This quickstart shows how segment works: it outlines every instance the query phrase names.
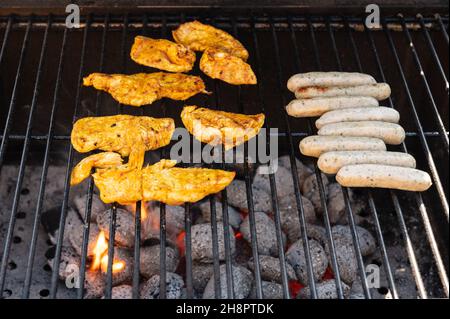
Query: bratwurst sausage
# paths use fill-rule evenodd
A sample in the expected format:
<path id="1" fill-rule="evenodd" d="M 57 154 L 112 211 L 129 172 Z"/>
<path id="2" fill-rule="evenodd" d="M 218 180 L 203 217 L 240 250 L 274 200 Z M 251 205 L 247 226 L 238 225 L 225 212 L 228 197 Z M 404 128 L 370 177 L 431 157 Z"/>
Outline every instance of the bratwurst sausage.
<path id="1" fill-rule="evenodd" d="M 402 143 L 405 138 L 405 131 L 401 126 L 397 124 L 378 121 L 361 121 L 357 122 L 344 122 L 329 124 L 324 126 L 318 131 L 318 135 L 335 136 L 371 137 L 382 139 L 387 144 L 397 145 Z"/>
<path id="2" fill-rule="evenodd" d="M 297 99 L 292 101 L 285 107 L 288 114 L 294 117 L 312 117 L 319 116 L 329 111 L 340 109 L 354 108 L 357 107 L 362 108 L 375 107 L 379 107 L 379 103 L 374 97 L 354 96 L 342 96 L 338 97 L 329 97 L 305 99 Z"/>
<path id="3" fill-rule="evenodd" d="M 371 164 L 358 164 L 356 165 L 350 165 L 342 167 L 338 172 L 336 176 L 338 183 L 346 187 L 371 187 L 396 189 L 410 191 L 426 191 L 432 184 L 429 174 L 423 171 L 412 168 L 385 165 Z"/>
<path id="4" fill-rule="evenodd" d="M 415 168 L 416 164 L 414 157 L 409 154 L 401 152 L 371 151 L 332 151 L 320 155 L 317 163 L 320 170 L 327 174 L 336 174 L 339 170 L 341 168 L 348 165 L 359 164 L 386 164 L 393 166 L 397 166 Z"/>
<path id="5" fill-rule="evenodd" d="M 309 136 L 301 140 L 299 147 L 302 154 L 307 156 L 318 157 L 323 153 L 333 151 L 352 151 L 363 150 L 382 151 L 386 151 L 386 145 L 381 139 L 368 137 L 354 137 L 332 136 L 316 136 Z"/>
<path id="6" fill-rule="evenodd" d="M 350 96 L 369 96 L 373 97 L 378 100 L 383 100 L 389 97 L 391 93 L 391 90 L 389 85 L 385 83 L 375 83 L 377 84 L 372 84 L 356 86 L 344 87 L 333 87 L 315 86 L 299 88 L 295 91 L 295 96 L 299 99 L 303 99 L 321 97 Z"/>
<path id="7" fill-rule="evenodd" d="M 287 87 L 290 91 L 295 92 L 298 88 L 314 86 L 341 86 L 339 87 L 348 86 L 355 86 L 359 85 L 372 84 L 377 82 L 371 75 L 353 72 L 310 72 L 308 73 L 302 73 L 291 76 L 287 83 Z"/>
<path id="8" fill-rule="evenodd" d="M 394 123 L 399 123 L 400 116 L 398 112 L 392 108 L 380 106 L 381 107 L 367 108 L 356 108 L 337 110 L 331 111 L 324 114 L 315 122 L 316 127 L 319 129 L 325 125 L 333 123 L 343 122 L 362 121 L 380 121 Z"/>

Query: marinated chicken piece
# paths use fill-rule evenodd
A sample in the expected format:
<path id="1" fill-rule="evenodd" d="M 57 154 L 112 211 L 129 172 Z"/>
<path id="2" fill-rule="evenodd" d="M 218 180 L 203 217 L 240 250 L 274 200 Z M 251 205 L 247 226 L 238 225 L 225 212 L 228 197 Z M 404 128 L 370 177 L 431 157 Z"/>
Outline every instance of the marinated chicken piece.
<path id="1" fill-rule="evenodd" d="M 88 117 L 80 119 L 74 124 L 71 135 L 71 141 L 74 148 L 79 152 L 84 153 L 97 149 L 107 151 L 117 152 L 123 156 L 129 156 L 128 165 L 132 168 L 141 168 L 144 160 L 145 151 L 152 150 L 162 147 L 169 144 L 175 128 L 173 119 L 169 118 L 155 118 L 143 116 L 119 115 L 114 116 L 94 117 Z"/>
<path id="2" fill-rule="evenodd" d="M 177 161 L 171 160 L 163 160 L 153 165 L 144 168 L 142 177 L 143 197 L 142 199 L 146 201 L 155 200 L 163 202 L 169 205 L 179 205 L 185 202 L 196 202 L 202 199 L 207 195 L 219 192 L 231 183 L 235 176 L 235 172 L 230 172 L 216 169 L 196 168 L 182 168 L 174 167 Z"/>
<path id="3" fill-rule="evenodd" d="M 257 80 L 255 75 L 249 64 L 248 64 L 241 59 L 228 53 L 211 49 L 207 49 L 203 54 L 200 61 L 200 69 L 207 75 L 212 78 L 221 80 L 233 85 L 250 84 L 256 84 Z"/>
<path id="4" fill-rule="evenodd" d="M 71 186 L 76 185 L 80 183 L 90 175 L 93 168 L 108 168 L 122 165 L 122 158 L 119 153 L 109 152 L 103 152 L 101 153 L 95 154 L 87 157 L 80 161 L 73 169 L 71 173 L 71 178 L 70 182 Z"/>
<path id="5" fill-rule="evenodd" d="M 123 205 L 133 203 L 142 199 L 142 169 L 135 168 L 131 168 L 127 165 L 122 165 L 114 168 L 97 169 L 95 174 L 93 174 L 94 182 L 100 192 L 100 199 L 105 203 L 110 203 L 117 202 Z"/>
<path id="6" fill-rule="evenodd" d="M 240 42 L 226 32 L 208 25 L 203 24 L 197 21 L 192 21 L 180 25 L 177 29 L 172 32 L 175 41 L 195 51 L 204 51 L 209 48 L 212 48 L 218 51 L 228 52 L 230 54 L 246 61 L 248 57 L 248 52 Z"/>
<path id="7" fill-rule="evenodd" d="M 158 72 L 154 73 L 140 73 L 131 75 L 113 74 L 93 73 L 83 79 L 83 85 L 88 86 L 94 86 L 96 89 L 105 91 L 111 94 L 114 99 L 123 104 L 135 106 L 140 106 L 153 103 L 155 101 L 164 97 L 176 100 L 185 100 L 199 93 L 208 93 L 205 89 L 204 83 L 200 77 L 176 73 L 171 73 Z"/>
<path id="8" fill-rule="evenodd" d="M 196 57 L 194 52 L 184 46 L 165 39 L 156 39 L 140 36 L 135 36 L 134 43 L 131 49 L 130 57 L 136 62 L 143 65 L 171 72 L 187 72 L 191 70 L 194 64 Z"/>
<path id="9" fill-rule="evenodd" d="M 224 144 L 226 150 L 230 149 L 245 142 L 258 134 L 264 122 L 265 117 L 264 114 L 248 115 L 213 110 L 205 108 L 200 108 L 196 106 L 185 106 L 181 114 L 181 118 L 185 126 L 192 135 L 202 142 L 214 145 Z"/>

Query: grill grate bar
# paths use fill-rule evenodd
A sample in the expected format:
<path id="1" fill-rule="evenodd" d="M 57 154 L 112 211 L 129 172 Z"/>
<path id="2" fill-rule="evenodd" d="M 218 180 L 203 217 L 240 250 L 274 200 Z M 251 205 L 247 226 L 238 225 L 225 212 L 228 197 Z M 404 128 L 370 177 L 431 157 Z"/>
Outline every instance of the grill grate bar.
<path id="1" fill-rule="evenodd" d="M 365 271 L 365 267 L 363 259 L 361 252 L 359 237 L 357 232 L 354 218 L 349 197 L 349 188 L 341 187 L 343 194 L 345 204 L 349 222 L 352 235 L 354 250 L 356 257 L 357 262 L 361 281 L 363 290 L 365 295 L 367 299 L 371 299 L 371 294 L 368 285 Z M 327 19 L 326 23 L 328 32 L 332 45 L 337 67 L 339 71 L 342 71 L 342 64 L 340 60 L 336 43 L 334 35 L 329 19 Z"/>
<path id="2" fill-rule="evenodd" d="M 6 51 L 7 44 L 11 30 L 11 29 L 13 22 L 13 18 L 11 15 L 8 19 L 8 20 L 4 34 L 2 44 L 0 51 L 0 67 L 1 65 L 3 60 L 5 49 Z"/>
<path id="3" fill-rule="evenodd" d="M 52 138 L 53 140 L 70 141 L 70 135 L 53 135 Z M 9 140 L 24 140 L 26 135 L 21 134 L 12 134 L 8 136 Z M 438 137 L 441 135 L 440 132 L 434 131 L 424 131 L 424 137 Z M 42 135 L 31 135 L 30 138 L 32 140 L 40 141 L 48 139 L 48 134 Z M 291 132 L 290 134 L 294 137 L 299 137 L 311 135 L 307 132 Z M 406 137 L 419 137 L 419 134 L 415 132 L 405 132 Z M 275 136 L 283 137 L 287 135 L 285 132 L 279 132 L 275 133 L 270 133 L 270 135 L 277 135 Z M 444 133 L 448 136 L 450 134 L 449 130 Z M 0 140 L 3 140 L 3 135 L 0 135 Z"/>
<path id="4" fill-rule="evenodd" d="M 302 198 L 300 194 L 300 184 L 298 176 L 296 160 L 295 161 L 293 141 L 291 133 L 286 135 L 288 141 L 290 153 L 291 174 L 293 178 L 297 209 L 298 211 L 301 234 L 302 241 L 305 254 L 305 260 L 307 267 L 308 283 L 310 288 L 311 294 L 310 293 L 311 298 L 316 299 L 317 295 L 316 285 L 314 275 L 314 269 L 313 269 L 311 252 L 309 242 L 307 235 L 306 220 Z M 272 32 L 272 37 L 275 44 L 277 60 L 279 90 L 282 92 L 281 87 L 280 63 L 277 39 L 275 36 L 275 31 L 273 27 Z M 259 50 L 256 45 L 256 37 L 254 21 L 253 22 L 253 29 L 258 62 L 258 71 L 261 76 L 262 73 Z M 289 133 L 291 129 L 287 114 L 283 112 L 286 125 Z M 290 28 L 293 44 L 296 44 L 294 31 L 291 23 Z M 258 84 L 261 89 L 258 95 L 262 96 L 263 86 Z M 297 53 L 296 50 L 293 52 Z"/>
<path id="5" fill-rule="evenodd" d="M 431 105 L 432 106 L 433 114 L 435 118 L 435 122 L 437 123 L 439 132 L 443 141 L 444 147 L 448 156 L 449 150 L 449 140 L 441 117 L 438 110 L 426 76 L 425 72 L 422 67 L 422 63 L 421 62 L 417 51 L 414 45 L 412 38 L 408 29 L 406 26 L 406 23 L 403 17 L 400 17 L 400 21 L 405 35 L 408 42 L 409 42 L 409 46 L 412 53 L 417 66 L 418 70 L 419 71 Z"/>
<path id="6" fill-rule="evenodd" d="M 435 17 L 438 22 L 439 25 L 443 35 L 447 43 L 447 45 L 449 44 L 449 40 L 448 33 L 440 15 L 441 14 L 436 14 Z"/>
<path id="7" fill-rule="evenodd" d="M 440 177 L 426 139 L 423 133 L 423 128 L 416 109 L 415 104 L 412 98 L 410 90 L 396 49 L 389 30 L 386 26 L 386 22 L 382 19 L 382 25 L 388 41 L 390 47 L 393 55 L 395 59 L 405 90 L 413 115 L 414 120 L 419 131 L 419 135 L 423 150 L 426 155 L 429 167 L 440 199 L 443 210 L 448 222 L 449 218 L 449 208 L 448 203 L 441 181 Z"/>
<path id="8" fill-rule="evenodd" d="M 442 261 L 442 258 L 438 248 L 437 247 L 436 240 L 433 232 L 431 226 L 426 208 L 420 193 L 416 193 L 415 195 L 419 210 L 421 214 L 425 229 L 428 241 L 432 250 L 439 276 L 443 285 L 445 294 L 448 296 L 449 292 L 448 280 L 448 276 Z M 373 39 L 370 32 L 368 32 L 373 51 L 374 51 L 377 63 L 379 67 L 383 81 L 385 81 L 384 74 L 382 70 L 381 65 L 374 43 Z M 402 215 L 397 217 L 402 220 L 400 224 L 404 224 L 404 220 L 401 207 L 396 208 L 396 212 Z M 400 204 L 397 197 L 393 191 L 391 191 L 391 195 L 393 200 L 394 205 Z M 402 146 L 403 152 L 408 153 L 405 143 L 403 141 Z M 409 236 L 405 227 L 404 237 L 408 239 Z M 393 107 L 393 103 L 391 98 L 389 98 L 389 102 L 391 107 Z M 415 259 L 414 255 L 410 256 L 414 259 Z M 419 276 L 420 278 L 420 272 L 418 272 Z"/>
<path id="9" fill-rule="evenodd" d="M 117 209 L 118 203 L 113 203 L 111 209 L 109 229 L 108 252 L 108 257 L 106 277 L 105 299 L 112 299 L 113 274 L 113 267 L 115 248 L 115 233 L 116 227 Z M 122 73 L 126 72 L 126 46 L 125 48 L 128 31 L 128 27 L 129 17 L 126 13 L 123 18 L 123 27 L 121 37 L 121 69 Z M 123 105 L 119 102 L 117 105 L 117 113 L 122 115 L 123 111 Z M 137 211 L 137 204 L 136 206 L 136 213 Z"/>
<path id="10" fill-rule="evenodd" d="M 160 292 L 159 296 L 162 300 L 166 298 L 166 279 L 167 275 L 166 264 L 166 206 L 164 203 L 160 203 Z M 162 22 L 162 27 L 161 34 L 164 39 L 167 34 L 167 20 L 165 15 L 163 15 Z M 162 109 L 164 118 L 166 115 L 166 104 L 164 99 L 161 104 Z M 161 156 L 166 159 L 166 149 L 164 148 L 161 152 Z M 145 15 L 146 23 L 146 27 L 148 23 L 148 15 Z M 146 30 L 144 30 L 145 35 Z"/>
<path id="11" fill-rule="evenodd" d="M 112 299 L 113 273 L 113 266 L 115 251 L 114 247 L 115 237 L 116 226 L 117 210 L 117 204 L 114 202 L 110 210 L 110 219 L 109 232 L 108 247 L 108 251 L 107 255 L 108 257 L 107 264 L 106 281 L 106 285 L 104 295 L 105 299 Z"/>
<path id="12" fill-rule="evenodd" d="M 278 205 L 278 196 L 274 174 L 269 174 L 269 179 L 271 194 L 272 204 L 272 208 L 274 212 L 275 226 L 278 245 L 278 255 L 280 263 L 281 279 L 283 287 L 283 298 L 287 299 L 290 295 L 289 288 L 286 265 L 286 261 L 284 251 L 284 246 L 282 233 L 281 226 L 280 211 Z M 241 99 L 241 87 L 238 87 L 237 97 L 239 108 L 239 112 L 244 113 L 244 106 Z M 245 145 L 244 154 L 245 152 L 244 162 L 245 160 L 244 166 L 245 164 L 246 175 L 249 175 L 248 168 L 248 145 Z M 266 148 L 270 150 L 270 142 L 268 134 L 269 127 L 266 122 L 264 126 L 266 130 Z M 232 23 L 233 27 L 233 35 L 238 39 L 237 27 L 237 23 L 235 18 L 233 17 Z M 261 90 L 258 84 L 258 98 L 261 104 L 261 110 L 264 114 L 264 107 L 263 100 L 261 96 Z M 253 28 L 251 33 L 255 34 Z"/>
<path id="13" fill-rule="evenodd" d="M 448 95 L 449 93 L 449 85 L 447 77 L 441 63 L 440 57 L 439 59 L 435 46 L 427 29 L 424 20 L 423 16 L 419 14 L 418 17 L 421 28 L 425 37 L 427 41 L 428 46 L 430 50 L 438 68 L 444 82 L 445 89 L 447 92 Z"/>
<path id="14" fill-rule="evenodd" d="M 300 208 L 299 213 L 300 228 L 302 233 L 303 249 L 305 253 L 308 275 L 309 284 L 311 288 L 311 298 L 317 298 L 317 293 L 312 264 L 312 260 L 307 233 L 306 222 L 300 191 L 299 183 L 297 172 L 297 164 L 295 163 L 294 152 L 294 147 L 292 137 L 288 136 L 288 140 L 290 149 L 290 155 L 292 174 L 294 178 L 294 185 L 297 204 L 297 208 Z M 328 210 L 325 199 L 325 191 L 321 176 L 316 167 L 315 172 L 317 183 L 319 187 L 320 199 L 322 204 L 324 216 L 325 227 L 328 235 L 331 236 L 331 228 L 328 216 Z M 330 236 L 330 242 L 331 262 L 336 281 L 336 287 L 338 298 L 343 299 L 344 295 L 340 279 L 339 268 L 333 241 Z M 296 70 L 300 70 L 300 57 L 297 44 L 297 40 L 292 22 L 291 16 L 289 19 L 289 29 L 291 36 L 291 40 L 294 50 Z M 279 51 L 276 51 L 278 55 L 277 61 L 278 65 L 279 90 L 282 91 L 281 76 L 281 67 L 279 59 Z M 290 132 L 290 123 L 287 115 L 283 109 L 284 119 Z M 308 131 L 312 130 L 310 121 L 308 121 Z M 286 101 L 283 94 L 283 105 Z M 313 42 L 315 42 L 314 34 L 312 34 Z"/>
<path id="15" fill-rule="evenodd" d="M 444 292 L 447 298 L 449 297 L 449 285 L 448 276 L 440 253 L 437 244 L 428 215 L 424 202 L 420 193 L 416 193 L 416 199 L 423 222 L 426 233 L 427 238 L 431 248 L 438 272 L 438 274 L 442 284 Z"/>
<path id="16" fill-rule="evenodd" d="M 390 192 L 391 196 L 399 222 L 403 238 L 405 242 L 406 251 L 411 265 L 417 265 L 416 256 L 415 258 L 414 250 L 409 248 L 411 245 L 409 238 L 409 234 L 405 226 L 403 229 L 402 225 L 405 225 L 404 219 L 401 207 L 399 206 L 399 202 L 398 198 L 396 194 L 392 189 Z M 371 47 L 381 77 L 384 83 L 386 80 L 384 73 L 375 43 L 372 34 L 371 30 L 369 28 L 365 28 Z M 413 267 L 412 271 L 417 287 L 423 286 L 423 280 L 419 271 L 417 267 Z M 408 151 L 405 143 L 403 142 L 401 146 L 403 152 L 408 153 Z M 391 97 L 388 98 L 390 108 L 395 108 Z M 421 294 L 421 298 L 423 295 L 423 290 L 418 289 Z M 418 200 L 423 204 L 421 196 Z"/>
<path id="17" fill-rule="evenodd" d="M 405 246 L 409 259 L 411 268 L 416 284 L 420 298 L 424 299 L 428 299 L 427 293 L 424 286 L 422 275 L 421 275 L 416 256 L 414 250 L 404 218 L 399 202 L 397 197 L 393 191 L 391 191 L 391 195 L 397 215 L 401 232 L 405 241 Z"/>
<path id="18" fill-rule="evenodd" d="M 52 19 L 49 17 L 47 26 L 42 43 L 40 56 L 38 64 L 38 69 L 35 81 L 35 83 L 30 111 L 28 118 L 26 134 L 20 162 L 20 166 L 14 196 L 9 225 L 8 227 L 13 231 L 15 226 L 16 217 L 20 196 L 20 192 L 22 185 L 26 167 L 26 163 L 29 151 L 30 139 L 36 106 L 40 88 L 42 73 L 47 45 L 48 33 Z M 10 251 L 10 245 L 11 237 L 7 236 L 5 244 L 4 254 L 9 257 Z M 4 260 L 2 257 L 1 273 L 1 277 L 5 276 L 7 258 L 6 256 Z M 3 291 L 3 282 L 0 286 L 0 291 Z"/>
<path id="19" fill-rule="evenodd" d="M 8 111 L 4 130 L 3 135 L 4 137 L 0 145 L 0 173 L 2 167 L 7 146 L 8 140 L 8 136 L 10 132 L 13 119 L 14 116 L 19 84 L 21 82 L 23 67 L 23 61 L 24 61 L 29 41 L 29 36 L 32 24 L 33 19 L 31 16 L 28 21 L 26 31 L 23 40 L 20 55 L 19 61 L 15 78 Z M 8 37 L 5 37 L 4 46 L 6 43 Z M 9 35 L 9 32 L 6 34 Z"/>
<path id="20" fill-rule="evenodd" d="M 92 201 L 94 187 L 93 178 L 89 176 L 89 182 L 86 196 L 86 206 L 83 219 L 84 227 L 82 245 L 81 259 L 80 268 L 79 288 L 77 292 L 77 298 L 81 300 L 84 296 L 84 291 L 86 267 L 87 256 L 89 239 L 91 217 Z M 109 26 L 109 15 L 105 15 L 104 27 L 102 35 L 101 50 L 99 66 L 99 72 L 103 72 L 104 66 L 104 60 L 106 44 L 107 34 Z M 98 91 L 95 98 L 95 114 L 99 114 L 99 107 L 102 96 Z"/>
<path id="21" fill-rule="evenodd" d="M 74 154 L 72 145 L 69 145 L 68 160 L 67 159 L 64 187 L 64 193 L 61 210 L 61 215 L 58 230 L 58 236 L 52 272 L 50 292 L 49 296 L 52 300 L 56 298 L 60 262 L 62 246 L 64 235 L 65 223 L 67 212 L 70 187 L 70 174 L 73 163 L 73 156 Z M 81 83 L 82 76 L 84 69 L 84 62 L 86 50 L 86 46 L 91 16 L 88 16 L 87 25 L 83 33 L 83 40 L 82 44 L 80 65 L 77 83 Z M 74 111 L 72 120 L 75 121 L 80 102 L 80 96 L 81 86 L 78 86 L 76 93 Z M 58 72 L 62 73 L 60 68 Z"/>
<path id="22" fill-rule="evenodd" d="M 213 196 L 209 196 L 211 215 L 211 222 L 212 244 L 212 250 L 213 256 L 219 256 L 218 237 L 217 227 L 217 223 L 216 216 L 217 218 L 215 201 Z M 214 257 L 213 263 L 214 275 L 213 273 L 214 279 L 214 287 L 215 295 L 216 299 L 222 299 L 221 293 L 220 270 L 219 259 Z"/>
<path id="23" fill-rule="evenodd" d="M 394 278 L 390 264 L 389 259 L 386 248 L 383 234 L 381 228 L 375 203 L 373 197 L 372 191 L 369 188 L 368 192 L 368 201 L 372 216 L 375 226 L 376 233 L 379 245 L 384 264 L 383 265 L 386 272 L 386 276 L 391 290 L 392 296 L 395 300 L 399 298 Z M 345 27 L 351 44 L 354 57 L 358 67 L 358 72 L 363 72 L 360 56 L 354 39 L 352 31 L 350 27 L 347 19 L 344 20 Z"/>
<path id="24" fill-rule="evenodd" d="M 191 231 L 192 221 L 191 204 L 186 202 L 185 207 L 185 248 L 186 270 L 186 290 L 188 299 L 193 298 L 193 289 L 192 268 L 192 252 Z"/>

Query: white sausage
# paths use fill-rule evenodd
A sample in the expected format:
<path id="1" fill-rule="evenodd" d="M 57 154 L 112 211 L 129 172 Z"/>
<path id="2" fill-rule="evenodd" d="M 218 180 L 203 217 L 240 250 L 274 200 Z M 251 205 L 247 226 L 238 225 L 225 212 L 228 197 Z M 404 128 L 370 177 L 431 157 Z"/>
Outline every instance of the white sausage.
<path id="1" fill-rule="evenodd" d="M 376 80 L 371 76 L 367 74 L 358 73 L 354 72 L 310 72 L 308 73 L 302 73 L 291 76 L 287 83 L 287 87 L 290 91 L 295 92 L 295 90 L 302 87 L 317 86 L 352 86 L 376 83 Z"/>
<path id="2" fill-rule="evenodd" d="M 382 139 L 387 144 L 399 145 L 405 140 L 405 131 L 401 126 L 397 124 L 378 121 L 360 121 L 358 122 L 344 122 L 329 124 L 322 127 L 318 132 L 319 135 L 334 136 L 342 136 L 365 137 L 373 137 Z"/>
<path id="3" fill-rule="evenodd" d="M 315 122 L 317 128 L 319 129 L 325 125 L 333 123 L 353 121 L 381 121 L 393 123 L 399 123 L 400 116 L 398 112 L 392 108 L 386 107 L 382 107 L 366 108 L 356 108 L 337 110 L 331 111 L 324 114 Z"/>
<path id="4" fill-rule="evenodd" d="M 342 96 L 338 97 L 330 97 L 306 99 L 297 99 L 292 101 L 286 106 L 286 110 L 289 115 L 296 117 L 310 117 L 319 116 L 329 111 L 340 109 L 343 109 L 359 107 L 375 107 L 379 106 L 379 102 L 374 97 L 354 96 Z"/>
<path id="5" fill-rule="evenodd" d="M 299 147 L 302 154 L 307 156 L 318 157 L 323 153 L 333 151 L 371 150 L 374 151 L 386 151 L 386 145 L 381 139 L 366 137 L 352 137 L 330 136 L 309 136 L 301 140 Z"/>
<path id="6" fill-rule="evenodd" d="M 340 185 L 347 187 L 366 187 L 387 188 L 411 191 L 426 191 L 432 184 L 429 174 L 423 171 L 412 168 L 401 167 L 385 165 L 369 164 L 358 164 L 356 165 L 350 165 L 342 167 L 337 174 L 336 179 Z"/>
<path id="7" fill-rule="evenodd" d="M 301 99 L 321 97 L 349 96 L 370 96 L 375 98 L 378 100 L 382 100 L 386 99 L 390 96 L 391 92 L 390 86 L 385 83 L 378 83 L 374 84 L 346 87 L 329 87 L 315 86 L 309 87 L 299 88 L 295 91 L 295 95 L 297 99 Z"/>
<path id="8" fill-rule="evenodd" d="M 371 151 L 332 151 L 320 155 L 317 163 L 320 170 L 327 174 L 335 174 L 344 166 L 356 164 L 385 164 L 393 166 L 397 166 L 415 168 L 416 166 L 416 162 L 413 156 L 409 154 L 401 152 Z"/>

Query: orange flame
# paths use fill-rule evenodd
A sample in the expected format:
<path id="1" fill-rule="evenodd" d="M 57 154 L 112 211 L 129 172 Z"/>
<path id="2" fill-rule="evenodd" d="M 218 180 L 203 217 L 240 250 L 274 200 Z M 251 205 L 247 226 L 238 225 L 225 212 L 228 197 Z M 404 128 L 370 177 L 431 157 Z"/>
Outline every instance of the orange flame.
<path id="1" fill-rule="evenodd" d="M 180 253 L 180 255 L 182 258 L 185 254 L 185 231 L 181 231 L 177 236 L 176 241 L 176 243 Z"/>
<path id="2" fill-rule="evenodd" d="M 96 270 L 99 269 L 101 262 L 102 256 L 107 250 L 108 246 L 105 235 L 104 231 L 100 231 L 95 246 L 93 250 L 94 255 L 94 259 L 91 268 L 92 270 Z"/>
<path id="3" fill-rule="evenodd" d="M 125 262 L 121 261 L 118 261 L 113 263 L 112 268 L 113 273 L 123 270 L 125 267 Z M 108 262 L 108 257 L 109 256 L 105 255 L 101 258 L 101 268 L 102 272 L 106 273 L 107 272 Z"/>
<path id="4" fill-rule="evenodd" d="M 107 251 L 108 249 L 108 245 L 104 231 L 100 231 L 99 235 L 98 235 L 94 249 L 93 248 L 94 258 L 91 266 L 91 270 L 95 271 L 99 269 L 106 273 L 107 272 L 108 258 Z M 125 262 L 121 261 L 113 262 L 113 268 L 112 266 L 113 273 L 119 271 L 123 270 L 125 266 Z"/>

